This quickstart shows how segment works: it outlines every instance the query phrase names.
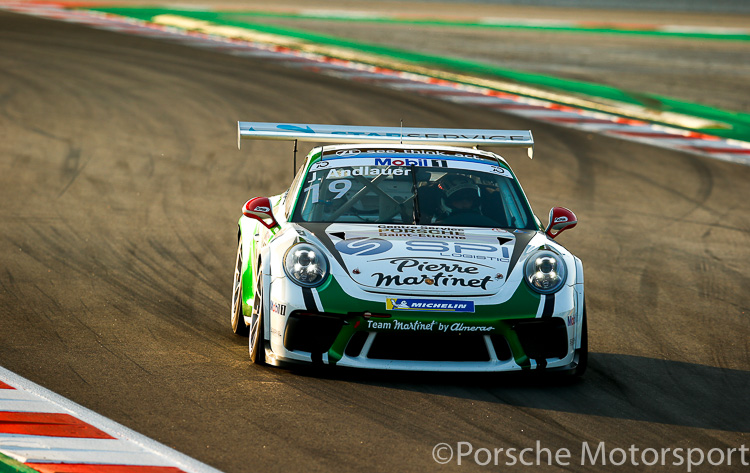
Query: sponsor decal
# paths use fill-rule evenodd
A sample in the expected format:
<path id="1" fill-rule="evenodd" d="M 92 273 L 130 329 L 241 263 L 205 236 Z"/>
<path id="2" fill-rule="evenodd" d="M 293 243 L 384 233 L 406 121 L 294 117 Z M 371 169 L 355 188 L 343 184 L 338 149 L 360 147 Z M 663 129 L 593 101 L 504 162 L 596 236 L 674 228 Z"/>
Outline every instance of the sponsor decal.
<path id="1" fill-rule="evenodd" d="M 337 251 L 344 254 L 358 256 L 368 256 L 375 255 L 387 252 L 393 247 L 392 243 L 386 240 L 378 238 L 372 238 L 363 237 L 346 240 L 342 240 L 334 244 Z"/>
<path id="2" fill-rule="evenodd" d="M 256 206 L 253 210 L 253 211 L 260 212 L 270 212 L 271 209 L 269 207 L 263 206 Z"/>
<path id="3" fill-rule="evenodd" d="M 431 238 L 451 240 L 464 240 L 467 238 L 464 236 L 444 235 L 425 234 L 419 234 L 415 235 L 407 235 L 410 236 L 414 236 L 422 238 Z M 401 233 L 390 233 L 384 230 L 380 230 L 379 236 L 384 237 L 399 237 L 408 236 Z"/>
<path id="4" fill-rule="evenodd" d="M 378 225 L 379 231 L 386 231 L 396 233 L 402 233 L 406 235 L 417 234 L 415 235 L 428 234 L 465 236 L 465 233 L 463 229 L 442 227 L 424 226 L 390 225 L 382 224 Z"/>
<path id="5" fill-rule="evenodd" d="M 433 159 L 426 159 L 420 158 L 414 159 L 406 158 L 402 159 L 384 158 L 375 158 L 375 166 L 400 166 L 437 167 L 448 167 L 448 163 L 447 160 Z"/>
<path id="6" fill-rule="evenodd" d="M 316 163 L 311 167 L 311 170 L 316 170 L 328 167 L 330 164 L 330 162 L 328 161 L 320 161 Z"/>
<path id="7" fill-rule="evenodd" d="M 493 166 L 492 165 L 491 170 L 493 173 L 508 177 L 510 177 L 510 174 L 507 169 L 497 166 Z"/>
<path id="8" fill-rule="evenodd" d="M 433 299 L 416 299 L 394 298 L 386 298 L 386 310 L 417 311 L 428 311 L 451 312 L 474 312 L 474 301 L 461 301 Z"/>
<path id="9" fill-rule="evenodd" d="M 567 325 L 570 326 L 574 326 L 576 322 L 576 317 L 573 315 L 571 315 L 567 317 Z"/>
<path id="10" fill-rule="evenodd" d="M 378 130 L 374 127 L 363 127 L 355 129 L 352 127 L 337 129 L 333 126 L 325 125 L 317 129 L 317 130 L 306 124 L 303 126 L 292 124 L 276 124 L 276 128 L 280 130 L 302 133 L 343 135 L 341 136 L 409 138 L 447 140 L 471 140 L 514 141 L 527 141 L 529 138 L 523 135 L 501 135 L 477 133 L 471 134 L 444 133 L 451 130 L 443 130 L 435 129 L 435 131 L 442 131 L 442 133 L 432 133 L 424 132 L 418 129 L 412 129 L 404 133 L 402 129 L 397 132 L 387 129 L 382 131 Z M 496 130 L 488 130 L 493 132 Z"/>
<path id="11" fill-rule="evenodd" d="M 493 245 L 474 243 L 444 242 L 436 242 L 406 241 L 406 249 L 409 251 L 422 252 L 437 252 L 441 256 L 459 258 L 477 259 L 494 261 L 509 262 L 509 249 L 505 245 L 499 248 Z M 476 254 L 478 253 L 500 253 L 497 255 Z"/>
<path id="12" fill-rule="evenodd" d="M 491 326 L 481 326 L 467 325 L 460 322 L 458 323 L 451 324 L 449 329 L 449 331 L 447 327 L 444 331 L 458 332 L 472 332 L 476 331 L 487 332 L 491 331 L 495 328 Z"/>
<path id="13" fill-rule="evenodd" d="M 420 271 L 439 271 L 454 272 L 468 274 L 478 274 L 478 268 L 475 266 L 465 266 L 456 262 L 436 262 L 437 260 L 421 261 L 414 258 L 402 257 L 400 258 L 393 258 L 389 260 L 390 263 L 397 265 L 397 271 L 401 272 L 405 269 L 410 268 L 415 268 Z"/>
<path id="14" fill-rule="evenodd" d="M 392 328 L 393 323 L 391 321 L 385 322 L 378 321 L 369 319 L 371 320 L 367 320 L 367 328 L 384 329 L 392 329 L 393 327 Z"/>
<path id="15" fill-rule="evenodd" d="M 438 287 L 469 287 L 486 289 L 488 284 L 492 280 L 492 276 L 471 277 L 479 274 L 479 268 L 475 266 L 466 266 L 456 263 L 451 263 L 428 261 L 423 261 L 413 258 L 394 258 L 387 261 L 394 266 L 397 274 L 388 274 L 381 272 L 377 272 L 372 275 L 375 279 L 375 287 L 408 286 L 426 284 L 428 279 L 432 281 L 431 285 Z M 437 272 L 431 275 L 425 274 L 414 276 L 407 276 L 403 274 L 405 270 L 410 270 L 414 268 L 420 271 Z"/>
<path id="16" fill-rule="evenodd" d="M 487 159 L 480 155 L 443 150 L 423 149 L 400 149 L 368 148 L 353 149 L 339 150 L 333 152 L 324 152 L 326 156 L 334 154 L 341 157 L 350 157 L 358 155 L 361 153 L 366 154 L 371 154 L 390 155 L 394 154 L 401 155 L 443 156 L 477 159 Z"/>
<path id="17" fill-rule="evenodd" d="M 282 316 L 286 315 L 286 305 L 278 303 L 272 301 L 271 306 L 272 313 L 273 312 L 277 313 Z"/>
<path id="18" fill-rule="evenodd" d="M 566 222 L 568 221 L 568 217 L 565 216 L 561 216 L 554 219 L 555 224 L 556 223 Z"/>
<path id="19" fill-rule="evenodd" d="M 351 157 L 359 155 L 362 151 L 359 149 L 341 149 L 343 150 L 338 150 L 334 153 L 338 156 L 342 156 Z"/>
<path id="20" fill-rule="evenodd" d="M 429 322 L 411 321 L 413 322 L 404 322 L 396 320 L 390 321 L 367 320 L 367 329 L 373 329 L 403 331 L 440 332 L 448 333 L 449 332 L 491 332 L 495 327 L 483 325 L 468 325 L 462 322 L 450 323 L 443 323 L 433 320 Z"/>
<path id="21" fill-rule="evenodd" d="M 472 243 L 439 242 L 438 242 L 406 241 L 406 249 L 409 251 L 422 251 L 441 252 L 452 251 L 459 253 L 470 251 L 495 252 L 499 249 L 492 245 Z"/>
<path id="22" fill-rule="evenodd" d="M 428 238 L 451 239 L 457 239 L 464 240 L 466 237 L 463 229 L 423 226 L 385 225 L 379 225 L 378 229 L 380 236 L 387 237 L 411 237 Z"/>
<path id="23" fill-rule="evenodd" d="M 506 168 L 491 164 L 486 161 L 471 155 L 467 156 L 432 154 L 435 158 L 420 157 L 420 156 L 430 156 L 429 152 L 416 153 L 402 157 L 395 156 L 381 157 L 374 152 L 368 155 L 369 150 L 338 150 L 349 154 L 336 155 L 332 152 L 325 155 L 327 159 L 314 163 L 310 168 L 310 174 L 314 175 L 316 171 L 328 169 L 347 168 L 359 169 L 354 175 L 363 176 L 394 175 L 409 175 L 412 166 L 421 168 L 430 167 L 470 170 L 497 175 L 506 178 L 513 179 L 512 174 Z M 357 151 L 362 151 L 362 153 L 353 154 Z M 443 157 L 447 159 L 434 159 Z M 340 176 L 335 173 L 334 177 Z"/>

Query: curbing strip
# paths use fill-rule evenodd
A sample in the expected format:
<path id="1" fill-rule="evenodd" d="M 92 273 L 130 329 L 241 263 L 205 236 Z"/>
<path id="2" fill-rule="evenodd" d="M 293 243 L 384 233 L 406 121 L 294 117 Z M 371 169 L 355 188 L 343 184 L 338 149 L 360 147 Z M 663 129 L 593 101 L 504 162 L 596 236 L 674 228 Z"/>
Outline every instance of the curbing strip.
<path id="1" fill-rule="evenodd" d="M 1 453 L 0 454 L 0 473 L 39 473 L 38 471 L 20 462 Z"/>
<path id="2" fill-rule="evenodd" d="M 419 73 L 365 63 L 357 60 L 356 51 L 337 48 L 319 50 L 319 44 L 300 44 L 299 37 L 289 37 L 232 26 L 215 25 L 217 29 L 209 28 L 210 33 L 156 24 L 147 20 L 88 10 L 70 10 L 58 5 L 25 3 L 0 0 L 0 8 L 48 18 L 80 23 L 97 28 L 123 33 L 170 39 L 192 47 L 210 48 L 216 51 L 240 56 L 259 57 L 287 67 L 296 67 L 331 76 L 401 90 L 467 105 L 483 107 L 541 122 L 605 135 L 611 137 L 750 166 L 750 142 L 724 138 L 699 132 L 651 122 L 647 120 L 624 117 L 620 114 L 561 104 L 550 98 L 546 99 L 500 90 L 492 84 L 468 84 L 460 81 L 434 77 L 445 72 L 418 69 Z M 480 81 L 481 79 L 467 76 L 467 80 Z M 151 12 L 145 16 L 151 18 Z"/>
<path id="3" fill-rule="evenodd" d="M 494 65 L 458 58 L 446 57 L 335 37 L 330 35 L 266 24 L 248 17 L 235 18 L 236 12 L 195 11 L 155 8 L 99 7 L 96 11 L 107 12 L 154 23 L 176 26 L 188 30 L 255 41 L 264 41 L 297 49 L 403 71 L 407 71 L 462 83 L 476 85 L 592 110 L 601 111 L 672 126 L 700 131 L 727 138 L 743 139 L 750 134 L 750 114 L 723 110 L 649 93 L 634 93 L 606 85 L 509 69 Z"/>
<path id="4" fill-rule="evenodd" d="M 23 391 L 34 397 L 39 398 L 49 405 L 53 412 L 66 412 L 80 420 L 98 428 L 114 437 L 120 441 L 133 445 L 147 454 L 156 456 L 162 459 L 164 464 L 176 467 L 187 473 L 221 473 L 220 471 L 140 434 L 133 430 L 126 427 L 69 400 L 30 381 L 0 366 L 0 380 L 16 390 Z M 15 463 L 3 461 L 6 455 L 1 455 L 0 468 L 11 467 L 16 468 Z M 9 436 L 10 438 L 33 437 L 37 439 L 43 444 L 45 436 Z M 24 473 L 31 472 L 37 473 L 34 469 L 28 470 L 10 470 Z M 0 436 L 0 449 L 2 449 L 2 436 Z M 59 437 L 48 437 L 53 440 Z M 106 442 L 115 442 L 115 440 L 109 440 Z M 0 472 L 5 473 L 1 468 Z"/>

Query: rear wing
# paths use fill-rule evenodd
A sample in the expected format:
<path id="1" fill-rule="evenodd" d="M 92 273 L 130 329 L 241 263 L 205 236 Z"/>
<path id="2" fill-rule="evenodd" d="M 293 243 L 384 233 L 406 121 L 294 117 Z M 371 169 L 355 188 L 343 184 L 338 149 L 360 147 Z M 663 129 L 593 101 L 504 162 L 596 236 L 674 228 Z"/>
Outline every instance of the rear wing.
<path id="1" fill-rule="evenodd" d="M 403 144 L 414 145 L 419 144 L 449 146 L 478 147 L 500 147 L 527 148 L 529 157 L 533 157 L 533 138 L 530 130 L 503 130 L 385 127 L 330 125 L 253 122 L 240 122 L 238 124 L 238 149 L 242 139 L 253 139 L 303 141 L 344 144 L 348 143 L 363 144 Z"/>

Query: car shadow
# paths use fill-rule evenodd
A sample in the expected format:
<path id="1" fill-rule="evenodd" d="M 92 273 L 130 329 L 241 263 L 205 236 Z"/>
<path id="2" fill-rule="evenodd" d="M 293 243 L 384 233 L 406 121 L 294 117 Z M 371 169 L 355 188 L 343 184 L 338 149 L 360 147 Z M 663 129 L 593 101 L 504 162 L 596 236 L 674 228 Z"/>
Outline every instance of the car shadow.
<path id="1" fill-rule="evenodd" d="M 515 406 L 701 428 L 738 432 L 750 432 L 750 410 L 747 405 L 750 391 L 750 371 L 727 369 L 688 363 L 621 354 L 590 353 L 588 370 L 582 379 L 536 372 L 499 374 L 425 373 L 378 371 L 331 368 L 291 368 L 291 373 L 301 376 L 312 376 L 418 392 L 428 391 L 435 394 L 476 401 L 500 403 Z"/>

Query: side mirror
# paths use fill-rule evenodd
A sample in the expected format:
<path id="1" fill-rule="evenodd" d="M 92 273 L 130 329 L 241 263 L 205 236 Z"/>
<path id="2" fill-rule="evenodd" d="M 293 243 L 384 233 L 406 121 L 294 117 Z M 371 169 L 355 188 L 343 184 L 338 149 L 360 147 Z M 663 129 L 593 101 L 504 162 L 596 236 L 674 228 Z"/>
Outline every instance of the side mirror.
<path id="1" fill-rule="evenodd" d="M 554 239 L 556 237 L 565 230 L 575 227 L 577 223 L 577 218 L 571 210 L 563 207 L 555 207 L 550 210 L 549 217 L 549 223 L 544 231 L 549 237 Z"/>
<path id="2" fill-rule="evenodd" d="M 260 221 L 266 228 L 271 229 L 278 226 L 278 223 L 273 215 L 272 208 L 270 201 L 267 197 L 256 197 L 246 202 L 246 203 L 243 207 L 243 215 L 250 218 Z"/>

